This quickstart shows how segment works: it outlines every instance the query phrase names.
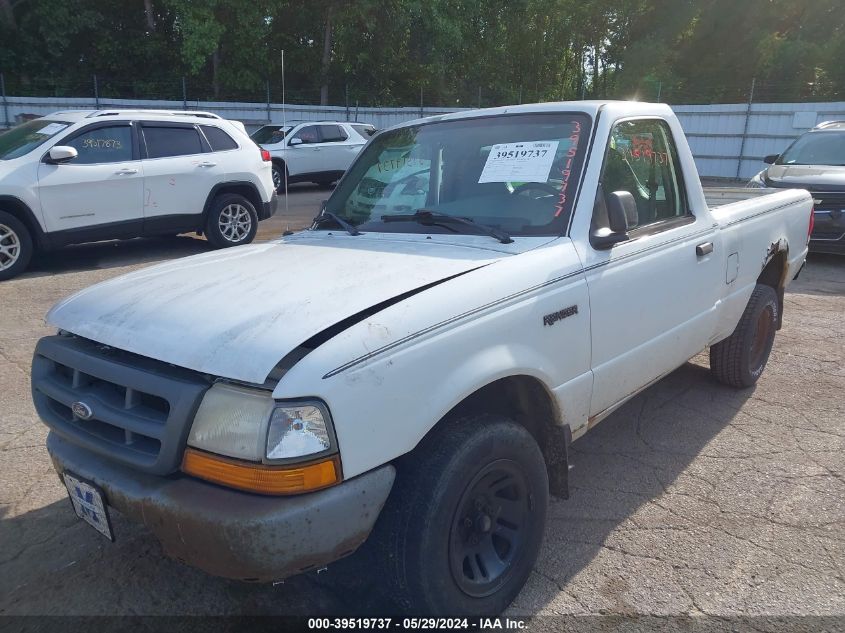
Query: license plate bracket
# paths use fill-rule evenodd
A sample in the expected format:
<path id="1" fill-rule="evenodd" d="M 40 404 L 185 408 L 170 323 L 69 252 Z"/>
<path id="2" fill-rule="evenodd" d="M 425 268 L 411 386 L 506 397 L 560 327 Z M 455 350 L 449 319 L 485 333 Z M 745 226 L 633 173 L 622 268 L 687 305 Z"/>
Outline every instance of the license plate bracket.
<path id="1" fill-rule="evenodd" d="M 86 480 L 71 472 L 65 470 L 63 477 L 70 501 L 76 515 L 108 539 L 114 543 L 114 537 L 107 505 L 105 501 L 105 496 L 100 488 L 91 482 Z"/>

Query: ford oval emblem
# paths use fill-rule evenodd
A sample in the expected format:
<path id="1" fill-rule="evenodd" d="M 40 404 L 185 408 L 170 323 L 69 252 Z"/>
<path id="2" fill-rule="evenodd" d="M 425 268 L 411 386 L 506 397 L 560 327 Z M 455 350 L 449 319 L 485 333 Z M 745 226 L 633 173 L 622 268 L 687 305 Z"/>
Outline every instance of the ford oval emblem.
<path id="1" fill-rule="evenodd" d="M 75 416 L 83 420 L 89 420 L 93 415 L 93 411 L 91 407 L 87 404 L 78 400 L 77 402 L 72 403 L 71 408 L 72 411 Z"/>

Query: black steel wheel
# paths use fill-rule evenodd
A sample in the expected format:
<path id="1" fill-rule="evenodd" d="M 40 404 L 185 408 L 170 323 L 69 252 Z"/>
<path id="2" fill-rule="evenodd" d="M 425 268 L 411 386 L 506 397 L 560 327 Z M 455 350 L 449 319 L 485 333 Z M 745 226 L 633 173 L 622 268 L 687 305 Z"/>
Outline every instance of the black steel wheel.
<path id="1" fill-rule="evenodd" d="M 450 535 L 449 554 L 452 577 L 463 592 L 472 597 L 483 597 L 493 594 L 507 579 L 526 542 L 526 522 L 531 516 L 531 504 L 526 476 L 515 462 L 508 460 L 499 460 L 484 467 L 467 486 L 455 512 Z"/>
<path id="2" fill-rule="evenodd" d="M 532 570 L 542 542 L 548 498 L 548 480 L 545 462 L 536 441 L 524 427 L 505 417 L 485 414 L 470 418 L 441 421 L 414 451 L 397 462 L 397 480 L 367 548 L 384 573 L 393 603 L 409 614 L 444 616 L 491 616 L 502 612 L 518 594 Z"/>

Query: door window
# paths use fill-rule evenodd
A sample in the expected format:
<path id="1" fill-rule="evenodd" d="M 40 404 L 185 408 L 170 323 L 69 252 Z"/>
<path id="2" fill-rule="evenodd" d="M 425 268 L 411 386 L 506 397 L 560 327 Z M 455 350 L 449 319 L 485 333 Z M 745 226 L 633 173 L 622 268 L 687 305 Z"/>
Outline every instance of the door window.
<path id="1" fill-rule="evenodd" d="M 231 150 L 239 148 L 237 144 L 225 131 L 217 127 L 211 126 L 201 126 L 202 129 L 211 147 L 214 152 Z"/>
<path id="2" fill-rule="evenodd" d="M 320 125 L 320 131 L 322 142 L 341 142 L 347 140 L 348 136 L 344 130 L 339 125 Z"/>
<path id="3" fill-rule="evenodd" d="M 158 158 L 199 154 L 204 152 L 198 131 L 193 126 L 189 127 L 155 126 L 144 125 L 143 134 L 146 144 L 148 158 Z"/>
<path id="4" fill-rule="evenodd" d="M 665 121 L 650 119 L 622 121 L 616 124 L 611 133 L 594 209 L 594 227 L 607 226 L 607 199 L 612 192 L 625 191 L 632 194 L 637 204 L 638 220 L 633 229 L 688 215 L 677 152 L 668 126 Z"/>
<path id="5" fill-rule="evenodd" d="M 100 127 L 84 131 L 63 144 L 77 149 L 78 155 L 70 164 L 96 164 L 132 161 L 132 131 L 129 125 Z"/>
<path id="6" fill-rule="evenodd" d="M 292 138 L 301 140 L 303 144 L 312 144 L 321 142 L 317 126 L 307 126 L 300 129 Z"/>
<path id="7" fill-rule="evenodd" d="M 362 124 L 357 125 L 353 124 L 352 126 L 362 137 L 366 139 L 374 135 L 376 131 L 374 127 L 370 125 Z"/>

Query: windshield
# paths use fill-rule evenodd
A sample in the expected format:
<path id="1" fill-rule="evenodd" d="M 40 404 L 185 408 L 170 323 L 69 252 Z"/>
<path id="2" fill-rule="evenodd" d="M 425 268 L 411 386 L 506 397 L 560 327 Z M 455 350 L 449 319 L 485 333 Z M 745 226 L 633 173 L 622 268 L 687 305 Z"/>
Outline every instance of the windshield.
<path id="1" fill-rule="evenodd" d="M 476 223 L 500 229 L 511 235 L 559 235 L 566 227 L 588 140 L 590 118 L 575 112 L 506 115 L 473 119 L 427 123 L 381 133 L 370 141 L 327 202 L 326 209 L 362 230 L 411 233 L 454 233 L 460 230 L 452 223 L 382 220 L 383 216 L 413 214 L 421 210 L 466 218 Z"/>
<path id="2" fill-rule="evenodd" d="M 285 128 L 282 126 L 264 126 L 252 134 L 251 138 L 258 144 L 274 144 L 280 142 L 285 138 L 286 132 L 289 128 Z"/>
<path id="3" fill-rule="evenodd" d="M 71 124 L 66 122 L 43 119 L 36 119 L 14 127 L 7 131 L 0 134 L 0 160 L 9 160 L 23 156 L 63 130 Z"/>
<path id="4" fill-rule="evenodd" d="M 845 131 L 825 131 L 805 134 L 795 141 L 775 162 L 779 165 L 812 165 L 845 166 Z"/>

